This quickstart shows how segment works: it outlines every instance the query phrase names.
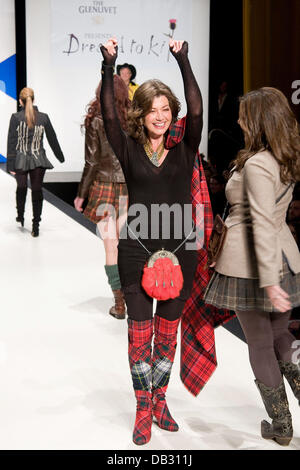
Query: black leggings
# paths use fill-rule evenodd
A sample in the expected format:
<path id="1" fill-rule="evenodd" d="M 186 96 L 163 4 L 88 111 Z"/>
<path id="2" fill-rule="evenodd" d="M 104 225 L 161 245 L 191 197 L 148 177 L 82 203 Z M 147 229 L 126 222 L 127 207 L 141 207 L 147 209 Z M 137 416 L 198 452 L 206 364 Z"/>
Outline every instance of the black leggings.
<path id="1" fill-rule="evenodd" d="M 249 350 L 250 363 L 256 379 L 269 387 L 277 388 L 281 382 L 282 376 L 279 368 L 278 361 L 290 362 L 293 351 L 292 344 L 296 338 L 288 331 L 288 324 L 291 312 L 281 313 L 272 313 L 257 311 L 248 311 L 246 312 L 236 312 L 238 318 L 246 338 Z"/>
<path id="2" fill-rule="evenodd" d="M 124 292 L 128 315 L 131 320 L 140 321 L 150 320 L 153 316 L 153 298 L 149 297 L 141 288 L 134 292 L 127 292 L 125 287 Z M 173 321 L 180 318 L 187 298 L 186 296 L 180 296 L 175 299 L 171 299 L 164 301 L 157 301 L 157 306 L 155 314 L 168 320 Z"/>
<path id="3" fill-rule="evenodd" d="M 16 175 L 15 175 L 17 183 L 17 187 L 26 189 L 28 184 L 28 174 L 30 175 L 31 187 L 32 191 L 40 191 L 42 190 L 42 186 L 43 180 L 45 173 L 46 169 L 38 167 L 33 170 L 26 171 L 20 170 L 16 170 Z"/>

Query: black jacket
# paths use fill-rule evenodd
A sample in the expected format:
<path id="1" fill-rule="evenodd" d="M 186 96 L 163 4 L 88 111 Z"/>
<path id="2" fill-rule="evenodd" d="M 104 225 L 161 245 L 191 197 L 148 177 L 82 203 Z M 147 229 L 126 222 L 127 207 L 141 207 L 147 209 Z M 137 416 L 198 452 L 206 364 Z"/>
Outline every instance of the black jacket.
<path id="1" fill-rule="evenodd" d="M 17 160 L 24 161 L 25 158 L 33 157 L 35 161 L 47 162 L 51 165 L 50 168 L 54 168 L 45 156 L 45 150 L 43 146 L 43 138 L 45 133 L 50 146 L 57 159 L 61 162 L 64 162 L 64 156 L 57 139 L 56 134 L 53 128 L 50 120 L 47 114 L 38 111 L 38 107 L 34 106 L 36 113 L 36 120 L 34 128 L 29 129 L 26 123 L 24 107 L 20 112 L 12 114 L 9 127 L 7 150 L 7 171 L 15 171 L 16 167 L 18 168 Z M 50 167 L 45 165 L 45 168 Z"/>

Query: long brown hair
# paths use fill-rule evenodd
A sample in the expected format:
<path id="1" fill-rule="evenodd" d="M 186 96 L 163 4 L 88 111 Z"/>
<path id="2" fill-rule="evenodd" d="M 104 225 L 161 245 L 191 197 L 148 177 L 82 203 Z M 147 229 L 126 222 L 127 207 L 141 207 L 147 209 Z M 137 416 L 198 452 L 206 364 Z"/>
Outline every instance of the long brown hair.
<path id="1" fill-rule="evenodd" d="M 127 118 L 128 110 L 130 106 L 130 102 L 128 96 L 128 91 L 127 87 L 122 79 L 118 75 L 114 75 L 114 89 L 115 103 L 118 116 L 123 130 L 127 130 Z M 102 82 L 100 81 L 97 88 L 95 93 L 96 97 L 93 101 L 91 101 L 87 107 L 87 113 L 85 117 L 83 126 L 86 130 L 90 126 L 93 119 L 96 115 L 101 115 L 100 95 L 101 87 Z"/>
<path id="2" fill-rule="evenodd" d="M 245 143 L 245 148 L 240 151 L 236 159 L 233 163 L 235 170 L 240 171 L 244 166 L 247 160 L 257 153 L 264 150 L 269 150 L 280 166 L 280 176 L 282 183 L 295 182 L 300 180 L 300 146 L 299 125 L 290 107 L 287 99 L 282 92 L 277 89 L 269 87 L 264 87 L 257 90 L 249 92 L 240 98 L 239 123 L 244 133 Z"/>
<path id="3" fill-rule="evenodd" d="M 25 108 L 25 117 L 27 125 L 29 128 L 33 128 L 35 124 L 36 120 L 36 115 L 35 111 L 33 107 L 34 95 L 34 91 L 30 88 L 26 87 L 21 90 L 19 97 L 22 102 L 22 103 Z"/>
<path id="4" fill-rule="evenodd" d="M 153 100 L 155 97 L 164 96 L 168 99 L 170 108 L 172 113 L 172 122 L 176 122 L 180 109 L 180 104 L 177 98 L 168 86 L 158 80 L 148 80 L 141 85 L 135 92 L 132 103 L 132 106 L 128 114 L 128 134 L 143 145 L 147 139 L 146 131 L 144 125 L 144 118 L 151 110 Z"/>

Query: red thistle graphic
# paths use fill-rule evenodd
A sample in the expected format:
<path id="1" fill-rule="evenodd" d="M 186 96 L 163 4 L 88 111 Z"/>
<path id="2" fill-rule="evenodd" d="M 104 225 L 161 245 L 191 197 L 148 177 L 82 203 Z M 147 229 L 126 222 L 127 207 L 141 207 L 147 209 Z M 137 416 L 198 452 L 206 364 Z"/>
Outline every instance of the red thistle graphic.
<path id="1" fill-rule="evenodd" d="M 178 20 L 174 19 L 171 19 L 169 20 L 170 28 L 172 31 L 175 30 L 176 26 L 176 21 Z"/>

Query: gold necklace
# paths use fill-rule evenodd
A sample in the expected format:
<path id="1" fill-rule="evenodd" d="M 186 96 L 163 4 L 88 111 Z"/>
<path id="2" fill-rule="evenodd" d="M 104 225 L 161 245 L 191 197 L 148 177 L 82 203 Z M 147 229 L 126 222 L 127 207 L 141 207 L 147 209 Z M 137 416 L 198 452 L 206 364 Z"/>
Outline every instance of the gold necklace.
<path id="1" fill-rule="evenodd" d="M 148 157 L 153 164 L 158 167 L 159 166 L 159 161 L 161 158 L 164 152 L 164 140 L 163 140 L 156 151 L 153 151 L 153 149 L 149 140 L 148 139 L 144 145 L 144 147 L 145 151 Z"/>

